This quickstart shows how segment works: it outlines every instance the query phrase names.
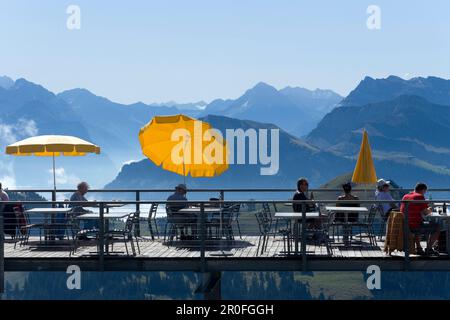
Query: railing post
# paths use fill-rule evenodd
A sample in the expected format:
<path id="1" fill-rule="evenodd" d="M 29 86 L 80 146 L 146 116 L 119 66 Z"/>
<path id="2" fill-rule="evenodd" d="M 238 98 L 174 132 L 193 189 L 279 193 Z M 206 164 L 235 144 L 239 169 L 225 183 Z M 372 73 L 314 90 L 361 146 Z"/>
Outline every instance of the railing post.
<path id="1" fill-rule="evenodd" d="M 139 237 L 140 235 L 140 225 L 139 221 L 140 213 L 140 191 L 138 190 L 136 190 L 136 205 L 137 221 L 135 227 L 135 236 Z"/>
<path id="2" fill-rule="evenodd" d="M 104 271 L 104 262 L 105 242 L 105 233 L 104 208 L 104 204 L 102 201 L 99 206 L 99 267 L 100 271 Z"/>
<path id="3" fill-rule="evenodd" d="M 204 208 L 204 202 L 201 202 L 200 207 L 200 255 L 201 269 L 201 273 L 206 272 L 206 257 L 205 252 L 206 246 L 205 241 L 206 243 L 206 220 Z"/>
<path id="4" fill-rule="evenodd" d="M 4 252 L 4 237 L 5 239 L 4 232 L 4 227 L 3 212 L 0 212 L 0 298 L 1 300 L 3 293 L 4 295 L 5 287 L 5 270 L 4 263 L 5 265 Z"/>
<path id="5" fill-rule="evenodd" d="M 405 202 L 404 221 L 404 233 L 403 231 L 404 239 L 404 243 L 405 263 L 405 271 L 409 271 L 409 263 L 410 259 L 409 254 L 410 256 L 409 247 L 410 234 L 409 221 L 408 213 L 409 209 L 409 202 Z M 415 242 L 415 238 L 413 241 Z"/>
<path id="6" fill-rule="evenodd" d="M 306 241 L 307 237 L 306 232 L 306 205 L 303 201 L 302 206 L 302 241 L 301 245 L 302 259 L 302 269 L 305 273 L 307 270 L 307 263 L 306 258 L 307 260 L 306 247 Z"/>
<path id="7" fill-rule="evenodd" d="M 55 202 L 56 200 L 56 189 L 53 189 L 52 192 L 52 201 Z M 52 205 L 53 209 L 54 207 L 55 209 L 56 205 L 54 202 Z"/>
<path id="8" fill-rule="evenodd" d="M 224 199 L 224 190 L 221 190 L 220 193 L 220 200 L 223 201 Z"/>

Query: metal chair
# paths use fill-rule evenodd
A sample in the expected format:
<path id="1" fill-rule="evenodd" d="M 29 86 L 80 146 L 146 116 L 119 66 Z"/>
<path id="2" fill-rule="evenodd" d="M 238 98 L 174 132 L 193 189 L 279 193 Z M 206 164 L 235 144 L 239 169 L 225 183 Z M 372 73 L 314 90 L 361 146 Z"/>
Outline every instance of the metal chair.
<path id="1" fill-rule="evenodd" d="M 212 237 L 212 229 L 215 228 L 215 235 L 217 239 L 221 236 L 227 237 L 225 238 L 229 240 L 234 240 L 234 234 L 232 226 L 234 222 L 237 224 L 240 237 L 242 240 L 238 219 L 240 208 L 240 204 L 224 204 L 224 206 L 221 210 L 220 214 L 215 214 L 215 216 L 211 218 L 207 225 L 208 227 L 210 237 Z M 221 229 L 221 234 L 219 233 Z"/>
<path id="2" fill-rule="evenodd" d="M 373 227 L 376 215 L 381 213 L 380 212 L 380 207 L 377 205 L 372 205 L 367 216 L 365 220 L 352 223 L 351 224 L 351 225 L 359 228 L 359 234 L 360 240 L 362 243 L 362 238 L 368 238 L 371 246 L 377 246 L 376 237 Z M 366 235 L 363 235 L 363 231 L 366 231 Z"/>
<path id="3" fill-rule="evenodd" d="M 42 239 L 42 231 L 46 226 L 46 224 L 42 223 L 34 223 L 30 222 L 30 220 L 29 216 L 26 212 L 25 206 L 24 208 L 23 206 L 20 210 L 16 211 L 16 219 L 20 220 L 22 219 L 24 220 L 24 224 L 20 224 L 16 231 L 17 231 L 17 235 L 16 236 L 19 241 L 19 246 L 24 246 L 28 244 L 32 228 L 33 229 L 38 229 L 39 231 L 39 240 L 41 243 Z M 15 243 L 15 248 L 17 244 L 18 243 Z"/>
<path id="4" fill-rule="evenodd" d="M 152 203 L 150 209 L 149 208 L 148 222 L 148 226 L 149 230 L 152 240 L 155 240 L 154 231 L 156 231 L 157 238 L 159 238 L 159 234 L 157 222 L 156 217 L 158 206 L 160 204 L 156 203 Z M 154 230 L 153 228 L 154 226 Z"/>
<path id="5" fill-rule="evenodd" d="M 185 218 L 176 214 L 170 207 L 166 205 L 166 212 L 167 216 L 166 221 L 164 233 L 164 243 L 168 238 L 168 244 L 172 244 L 174 238 L 178 238 L 179 234 L 183 234 L 185 230 L 191 226 L 188 219 Z"/>
<path id="6" fill-rule="evenodd" d="M 114 249 L 114 242 L 124 242 L 127 255 L 129 255 L 129 252 L 127 243 L 130 242 L 133 256 L 135 256 L 136 252 L 134 242 L 134 238 L 136 241 L 136 246 L 138 250 L 138 254 L 140 254 L 140 248 L 138 238 L 134 235 L 133 230 L 134 226 L 139 222 L 139 212 L 134 212 L 129 214 L 126 220 L 125 225 L 123 229 L 117 229 L 111 230 L 105 233 L 106 244 L 108 247 L 111 243 L 111 251 L 115 250 Z"/>
<path id="7" fill-rule="evenodd" d="M 75 253 L 79 246 L 79 241 L 96 241 L 97 246 L 97 250 L 100 251 L 99 242 L 99 230 L 95 229 L 81 229 L 80 225 L 80 221 L 77 217 L 77 212 L 72 211 L 68 213 L 68 222 L 69 220 L 68 229 L 70 235 L 68 236 L 72 238 L 72 245 L 70 253 L 70 256 Z"/>
<path id="8" fill-rule="evenodd" d="M 257 250 L 255 254 L 257 256 L 259 253 L 261 248 L 261 256 L 267 248 L 267 244 L 270 230 L 270 221 L 264 211 L 261 211 L 255 214 L 259 229 L 259 234 Z"/>

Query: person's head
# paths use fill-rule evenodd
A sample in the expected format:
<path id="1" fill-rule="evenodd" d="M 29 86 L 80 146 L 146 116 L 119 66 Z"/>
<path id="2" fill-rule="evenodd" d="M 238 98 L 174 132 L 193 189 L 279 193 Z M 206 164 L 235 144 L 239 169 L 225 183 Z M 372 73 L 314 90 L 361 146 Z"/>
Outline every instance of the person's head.
<path id="1" fill-rule="evenodd" d="M 423 195 L 426 193 L 428 188 L 426 184 L 421 182 L 420 182 L 416 184 L 414 191 L 417 193 L 419 193 Z"/>
<path id="2" fill-rule="evenodd" d="M 297 182 L 297 190 L 300 192 L 307 192 L 309 185 L 308 180 L 305 178 L 299 178 Z"/>
<path id="3" fill-rule="evenodd" d="M 87 193 L 89 189 L 89 186 L 87 182 L 81 182 L 77 185 L 77 189 L 79 193 L 83 195 Z"/>
<path id="4" fill-rule="evenodd" d="M 185 195 L 187 192 L 187 188 L 185 184 L 180 184 L 175 187 L 175 192 L 180 194 Z"/>
<path id="5" fill-rule="evenodd" d="M 378 190 L 384 192 L 388 192 L 390 188 L 390 181 L 387 181 L 383 179 L 379 179 L 377 182 L 377 186 Z"/>
<path id="6" fill-rule="evenodd" d="M 350 194 L 352 190 L 352 186 L 351 183 L 346 183 L 342 185 L 342 188 L 345 194 Z"/>

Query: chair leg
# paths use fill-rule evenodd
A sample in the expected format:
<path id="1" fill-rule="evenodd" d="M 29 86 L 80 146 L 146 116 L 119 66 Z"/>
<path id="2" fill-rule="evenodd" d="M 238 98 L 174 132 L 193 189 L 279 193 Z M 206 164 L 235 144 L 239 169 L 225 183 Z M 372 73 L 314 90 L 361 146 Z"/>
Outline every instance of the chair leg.
<path id="1" fill-rule="evenodd" d="M 137 236 L 135 239 L 136 243 L 136 246 L 138 250 L 138 254 L 140 255 L 141 253 L 139 243 Z"/>
<path id="2" fill-rule="evenodd" d="M 159 236 L 158 224 L 156 218 L 152 221 L 154 221 L 155 229 L 157 238 L 159 239 L 160 235 Z"/>
<path id="3" fill-rule="evenodd" d="M 132 254 L 134 256 L 136 256 L 136 252 L 133 239 L 132 234 L 130 239 L 130 235 L 127 235 L 126 237 L 128 242 L 129 240 L 131 244 Z"/>
<path id="4" fill-rule="evenodd" d="M 257 249 L 255 255 L 256 256 L 258 256 L 259 251 L 262 237 L 262 235 L 260 235 L 258 240 L 258 244 Z"/>
<path id="5" fill-rule="evenodd" d="M 152 240 L 154 240 L 154 234 L 151 220 L 149 220 L 148 224 L 150 235 Z"/>
<path id="6" fill-rule="evenodd" d="M 240 239 L 242 239 L 242 236 L 240 227 L 239 220 L 236 220 L 236 222 L 237 226 Z"/>

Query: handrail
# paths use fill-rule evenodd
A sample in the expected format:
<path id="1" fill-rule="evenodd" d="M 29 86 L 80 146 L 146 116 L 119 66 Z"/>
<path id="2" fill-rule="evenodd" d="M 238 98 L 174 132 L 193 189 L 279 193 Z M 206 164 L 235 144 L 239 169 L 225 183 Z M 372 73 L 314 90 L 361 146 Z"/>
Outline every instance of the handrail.
<path id="1" fill-rule="evenodd" d="M 265 192 L 295 192 L 297 188 L 195 188 L 187 190 L 190 192 Z M 90 189 L 89 192 L 104 193 L 131 193 L 140 192 L 145 193 L 156 192 L 160 193 L 165 192 L 173 192 L 175 188 L 170 188 L 166 189 Z M 50 193 L 56 191 L 53 189 L 5 189 L 6 191 L 15 192 L 41 192 Z M 342 188 L 311 188 L 307 191 L 318 192 L 342 192 Z M 450 188 L 429 188 L 427 192 L 450 192 Z M 412 186 L 411 188 L 390 188 L 390 191 L 402 191 L 409 192 L 413 190 Z M 61 193 L 75 192 L 77 189 L 57 189 L 56 192 Z M 353 191 L 368 191 L 366 192 L 375 191 L 375 188 L 366 189 L 362 188 L 353 188 Z"/>
<path id="2" fill-rule="evenodd" d="M 187 204 L 208 204 L 227 203 L 246 204 L 253 203 L 255 204 L 269 202 L 277 204 L 289 203 L 296 204 L 310 204 L 331 203 L 335 204 L 338 203 L 338 199 L 322 200 L 279 200 L 267 199 L 257 200 L 252 199 L 248 200 L 221 200 L 217 201 L 203 200 L 142 200 L 138 201 L 130 200 L 109 200 L 87 201 L 49 201 L 19 200 L 15 201 L 11 200 L 2 202 L 4 204 L 62 204 L 66 205 L 71 204 L 80 204 L 80 206 L 91 207 L 96 207 L 92 205 L 109 204 L 121 204 L 125 205 L 138 204 L 154 204 L 152 203 L 165 204 L 169 203 L 172 204 L 180 203 Z M 402 203 L 450 203 L 450 199 L 444 199 L 422 200 L 345 200 L 345 203 L 365 204 Z"/>

